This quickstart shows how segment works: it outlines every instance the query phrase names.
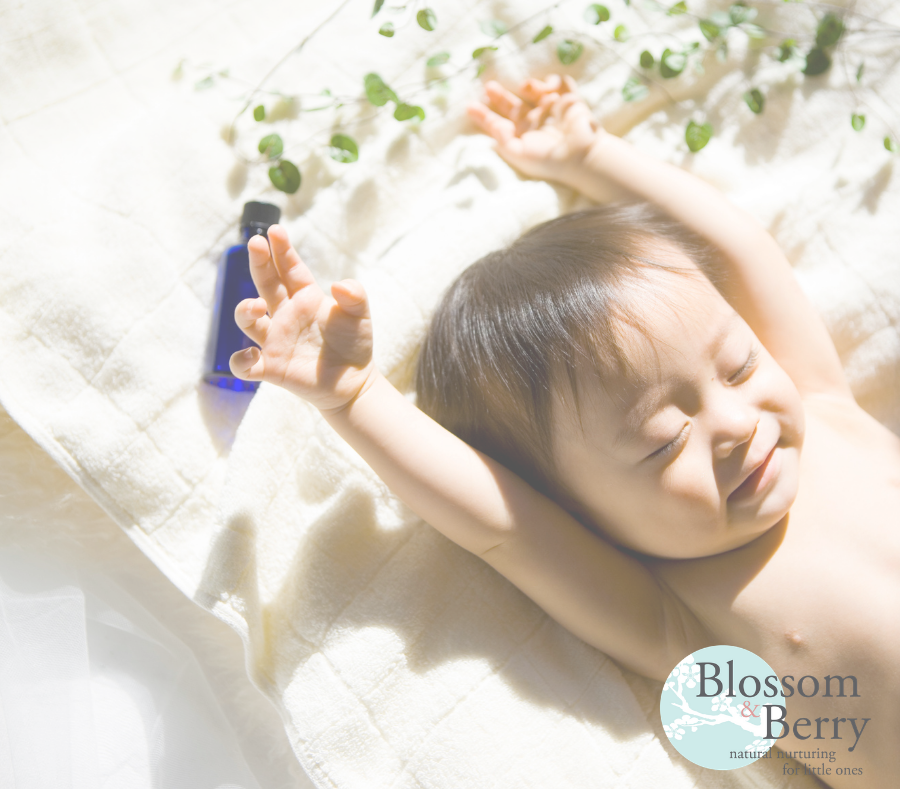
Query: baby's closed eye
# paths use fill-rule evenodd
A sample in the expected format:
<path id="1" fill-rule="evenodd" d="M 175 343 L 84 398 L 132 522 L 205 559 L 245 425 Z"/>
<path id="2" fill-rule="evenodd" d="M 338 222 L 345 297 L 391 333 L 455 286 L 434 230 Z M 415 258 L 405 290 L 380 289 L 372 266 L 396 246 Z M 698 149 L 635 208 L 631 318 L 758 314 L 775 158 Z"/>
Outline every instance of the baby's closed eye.
<path id="1" fill-rule="evenodd" d="M 687 423 L 675 438 L 649 455 L 647 459 L 655 458 L 657 459 L 670 457 L 678 449 L 683 445 L 687 438 L 690 431 L 690 423 Z"/>
<path id="2" fill-rule="evenodd" d="M 728 379 L 730 383 L 737 383 L 742 382 L 747 378 L 754 368 L 758 360 L 761 348 L 755 345 L 751 350 L 746 362 L 737 372 Z"/>

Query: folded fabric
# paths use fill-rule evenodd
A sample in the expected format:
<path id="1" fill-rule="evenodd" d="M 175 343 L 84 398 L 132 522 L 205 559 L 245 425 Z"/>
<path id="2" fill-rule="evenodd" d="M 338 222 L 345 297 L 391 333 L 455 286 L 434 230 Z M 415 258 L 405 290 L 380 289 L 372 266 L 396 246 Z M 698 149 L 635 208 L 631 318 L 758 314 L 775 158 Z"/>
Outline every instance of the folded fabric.
<path id="1" fill-rule="evenodd" d="M 30 552 L 0 548 L 0 692 L 4 704 L 0 721 L 0 784 L 7 787 L 65 787 L 91 789 L 101 786 L 138 787 L 161 785 L 175 789 L 225 785 L 233 789 L 259 789 L 259 785 L 244 761 L 234 734 L 217 705 L 192 652 L 115 583 L 99 574 L 86 575 Z"/>
<path id="2" fill-rule="evenodd" d="M 251 398 L 200 383 L 218 252 L 233 241 L 243 200 L 279 201 L 291 239 L 322 283 L 353 275 L 368 287 L 375 322 L 377 362 L 393 383 L 409 394 L 416 349 L 441 290 L 467 265 L 542 221 L 584 204 L 567 189 L 519 178 L 465 120 L 463 106 L 481 93 L 469 75 L 423 103 L 428 117 L 419 127 L 363 103 L 348 105 L 337 116 L 360 143 L 360 161 L 342 165 L 327 157 L 328 126 L 314 113 L 292 123 L 326 141 L 300 159 L 304 186 L 290 198 L 267 187 L 265 169 L 247 170 L 219 134 L 238 108 L 227 84 L 200 93 L 167 78 L 180 59 L 216 61 L 208 79 L 215 84 L 220 65 L 249 84 L 334 13 L 266 89 L 359 96 L 364 74 L 376 69 L 395 88 L 423 81 L 421 54 L 447 50 L 460 62 L 486 41 L 476 22 L 502 16 L 511 27 L 543 8 L 534 2 L 490 6 L 434 3 L 440 26 L 431 34 L 412 24 L 390 39 L 379 35 L 368 3 L 237 3 L 224 9 L 196 0 L 137 5 L 118 0 L 91 9 L 39 0 L 19 8 L 0 59 L 4 83 L 0 153 L 4 163 L 0 240 L 0 401 L 13 418 L 95 499 L 184 593 L 238 630 L 246 644 L 248 674 L 281 710 L 294 751 L 319 787 L 723 787 L 783 785 L 777 760 L 714 776 L 680 758 L 667 743 L 658 718 L 659 685 L 629 673 L 564 630 L 502 577 L 416 518 L 307 404 L 266 384 Z M 762 116 L 746 108 L 740 56 L 721 64 L 709 58 L 705 76 L 686 77 L 682 104 L 626 109 L 608 122 L 639 146 L 708 178 L 764 222 L 786 250 L 806 291 L 825 317 L 862 406 L 899 431 L 900 285 L 895 260 L 899 190 L 891 157 L 876 138 L 855 132 L 848 121 L 856 100 L 834 72 L 818 90 L 798 76 L 771 88 Z M 601 113 L 619 105 L 628 64 L 605 50 L 568 68 Z M 492 74 L 505 84 L 561 69 L 551 46 L 524 47 L 544 23 L 537 17 L 512 37 L 524 49 L 498 54 Z M 887 48 L 866 55 L 866 69 L 885 97 L 900 88 L 900 72 Z M 697 107 L 715 121 L 715 138 L 696 157 L 685 151 L 683 128 Z M 237 151 L 252 151 L 261 127 L 238 124 Z M 869 16 L 897 18 L 889 2 L 859 2 Z M 583 25 L 580 8 L 562 7 L 557 25 Z M 688 21 L 665 17 L 677 34 Z M 243 24 L 264 15 L 277 24 Z"/>

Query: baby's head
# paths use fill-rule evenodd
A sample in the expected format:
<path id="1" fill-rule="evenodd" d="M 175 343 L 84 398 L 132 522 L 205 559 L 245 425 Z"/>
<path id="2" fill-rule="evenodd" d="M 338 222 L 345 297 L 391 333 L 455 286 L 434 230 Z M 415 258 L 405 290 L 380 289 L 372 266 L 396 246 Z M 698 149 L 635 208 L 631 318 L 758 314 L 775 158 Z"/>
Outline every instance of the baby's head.
<path id="1" fill-rule="evenodd" d="M 796 388 L 714 286 L 720 276 L 713 251 L 680 225 L 645 204 L 596 208 L 567 215 L 533 228 L 506 249 L 491 253 L 466 270 L 450 288 L 435 314 L 419 360 L 416 380 L 419 406 L 450 431 L 509 468 L 614 542 L 645 554 L 677 558 L 712 555 L 747 543 L 785 517 L 796 495 L 804 414 Z M 765 457 L 769 461 L 737 489 Z"/>

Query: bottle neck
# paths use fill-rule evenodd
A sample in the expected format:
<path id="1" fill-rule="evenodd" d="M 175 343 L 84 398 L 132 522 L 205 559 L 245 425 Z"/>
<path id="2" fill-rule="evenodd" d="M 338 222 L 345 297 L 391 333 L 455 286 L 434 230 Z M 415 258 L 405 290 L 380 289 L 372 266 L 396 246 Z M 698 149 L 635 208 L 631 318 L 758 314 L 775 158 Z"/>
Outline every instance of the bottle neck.
<path id="1" fill-rule="evenodd" d="M 265 236 L 269 226 L 256 223 L 252 223 L 241 227 L 241 237 L 246 244 L 253 236 L 260 235 Z"/>

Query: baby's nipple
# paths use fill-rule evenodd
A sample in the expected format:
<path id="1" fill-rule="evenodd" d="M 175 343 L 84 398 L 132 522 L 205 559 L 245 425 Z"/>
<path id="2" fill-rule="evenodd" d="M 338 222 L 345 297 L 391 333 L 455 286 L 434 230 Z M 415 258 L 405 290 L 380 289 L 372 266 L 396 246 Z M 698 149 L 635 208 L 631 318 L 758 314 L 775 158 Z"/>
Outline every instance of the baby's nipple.
<path id="1" fill-rule="evenodd" d="M 786 639 L 789 647 L 795 651 L 805 646 L 807 642 L 798 629 L 791 629 L 786 632 Z"/>

